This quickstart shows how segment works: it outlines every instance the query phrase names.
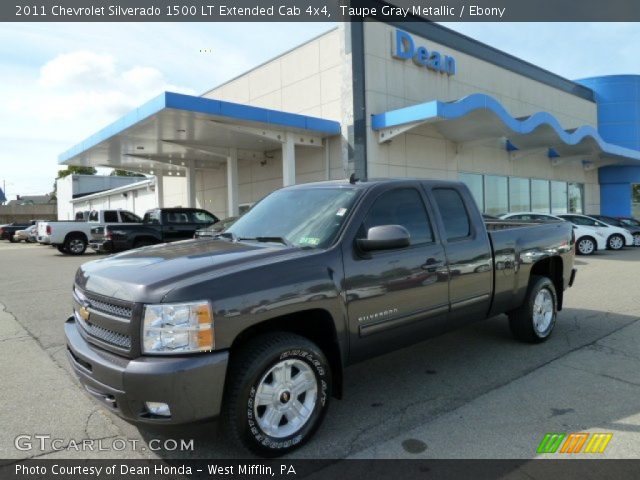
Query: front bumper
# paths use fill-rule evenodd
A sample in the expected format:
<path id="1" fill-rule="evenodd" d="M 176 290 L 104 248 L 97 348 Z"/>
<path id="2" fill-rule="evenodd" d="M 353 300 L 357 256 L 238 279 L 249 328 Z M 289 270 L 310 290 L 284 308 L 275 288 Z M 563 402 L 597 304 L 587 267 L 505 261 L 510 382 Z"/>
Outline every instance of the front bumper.
<path id="1" fill-rule="evenodd" d="M 97 348 L 87 342 L 80 332 L 74 317 L 70 317 L 64 324 L 68 359 L 80 381 L 89 394 L 114 413 L 132 422 L 160 424 L 184 424 L 216 417 L 220 412 L 228 360 L 228 351 L 176 357 L 140 357 L 136 359 L 128 359 Z M 146 401 L 167 403 L 170 407 L 171 417 L 154 416 L 145 410 Z"/>

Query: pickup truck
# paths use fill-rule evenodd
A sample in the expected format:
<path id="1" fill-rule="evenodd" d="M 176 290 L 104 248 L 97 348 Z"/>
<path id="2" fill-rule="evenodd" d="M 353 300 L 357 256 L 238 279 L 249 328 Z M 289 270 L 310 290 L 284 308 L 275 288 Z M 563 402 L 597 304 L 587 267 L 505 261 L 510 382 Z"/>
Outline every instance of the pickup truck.
<path id="1" fill-rule="evenodd" d="M 120 224 L 141 222 L 140 217 L 129 211 L 117 209 L 110 210 L 96 210 L 84 212 L 78 212 L 75 221 L 51 221 L 38 223 L 38 242 L 55 246 L 62 254 L 81 255 L 85 252 L 91 237 L 91 229 L 99 225 L 103 225 L 106 223 L 116 223 Z"/>
<path id="2" fill-rule="evenodd" d="M 73 288 L 73 313 L 64 324 L 69 362 L 88 392 L 111 411 L 133 422 L 152 424 L 185 424 L 219 416 L 230 440 L 264 456 L 279 456 L 305 443 L 322 423 L 332 396 L 342 397 L 344 367 L 469 323 L 506 313 L 515 339 L 536 344 L 550 338 L 567 288 L 574 282 L 574 237 L 569 222 L 536 224 L 499 221 L 485 223 L 467 187 L 459 182 L 403 179 L 393 180 L 325 182 L 292 186 L 272 192 L 217 238 L 205 238 L 143 248 L 83 264 L 77 271 Z"/>
<path id="3" fill-rule="evenodd" d="M 220 221 L 216 216 L 205 210 L 193 208 L 156 208 L 146 212 L 141 223 L 129 225 L 107 225 L 95 227 L 91 231 L 92 239 L 89 246 L 98 253 L 110 253 L 162 243 L 171 242 L 193 238 L 196 231 Z"/>

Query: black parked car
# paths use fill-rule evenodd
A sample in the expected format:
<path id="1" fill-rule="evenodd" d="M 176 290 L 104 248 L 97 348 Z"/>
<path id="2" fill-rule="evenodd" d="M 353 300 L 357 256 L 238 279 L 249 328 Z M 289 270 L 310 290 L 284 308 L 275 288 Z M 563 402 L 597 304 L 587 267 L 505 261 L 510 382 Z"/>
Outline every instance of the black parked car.
<path id="1" fill-rule="evenodd" d="M 610 225 L 623 228 L 629 231 L 633 236 L 634 241 L 633 245 L 637 247 L 640 246 L 640 222 L 632 218 L 620 218 L 602 215 L 590 215 L 590 216 Z"/>

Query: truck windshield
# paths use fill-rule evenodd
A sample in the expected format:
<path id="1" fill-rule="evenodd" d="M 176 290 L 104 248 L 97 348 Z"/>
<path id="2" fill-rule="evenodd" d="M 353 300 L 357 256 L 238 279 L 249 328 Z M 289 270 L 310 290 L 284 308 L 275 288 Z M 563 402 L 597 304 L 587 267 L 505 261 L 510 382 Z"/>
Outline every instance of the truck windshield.
<path id="1" fill-rule="evenodd" d="M 353 188 L 316 188 L 281 189 L 267 196 L 233 224 L 226 232 L 237 239 L 282 239 L 285 243 L 300 247 L 310 247 L 325 248 L 331 244 L 350 211 L 359 192 Z"/>

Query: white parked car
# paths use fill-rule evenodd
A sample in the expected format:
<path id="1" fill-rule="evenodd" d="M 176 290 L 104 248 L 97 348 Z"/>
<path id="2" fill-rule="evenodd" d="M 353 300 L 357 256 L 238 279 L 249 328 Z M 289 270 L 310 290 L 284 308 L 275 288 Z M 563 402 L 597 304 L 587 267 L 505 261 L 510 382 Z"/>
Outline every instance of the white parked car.
<path id="1" fill-rule="evenodd" d="M 574 224 L 574 231 L 576 242 L 576 253 L 583 255 L 590 255 L 594 253 L 598 250 L 605 250 L 607 247 L 607 237 L 606 233 L 594 226 L 586 226 Z M 502 219 L 545 222 L 564 221 L 570 221 L 559 216 L 548 214 L 532 212 L 514 212 L 499 216 Z"/>
<path id="2" fill-rule="evenodd" d="M 632 234 L 627 230 L 623 228 L 609 225 L 601 221 L 590 216 L 571 213 L 573 214 L 562 214 L 558 216 L 571 222 L 575 225 L 591 227 L 595 227 L 599 231 L 603 232 L 607 239 L 607 248 L 614 250 L 619 250 L 626 246 L 634 246 L 634 239 Z"/>
<path id="3" fill-rule="evenodd" d="M 91 238 L 91 228 L 105 224 L 126 223 L 141 223 L 142 219 L 130 211 L 115 209 L 113 210 L 105 210 L 85 212 L 78 212 L 75 221 L 51 221 L 38 223 L 38 242 L 55 246 L 62 253 L 73 255 L 80 255 L 84 253 Z"/>

